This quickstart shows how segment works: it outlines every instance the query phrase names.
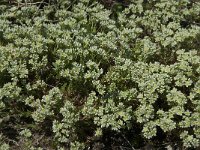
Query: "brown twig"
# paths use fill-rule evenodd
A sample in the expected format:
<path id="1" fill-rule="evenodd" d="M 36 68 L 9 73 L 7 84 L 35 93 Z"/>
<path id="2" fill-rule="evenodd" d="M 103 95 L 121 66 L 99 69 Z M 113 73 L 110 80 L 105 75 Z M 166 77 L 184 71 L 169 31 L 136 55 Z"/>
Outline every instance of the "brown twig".
<path id="1" fill-rule="evenodd" d="M 127 141 L 127 143 L 131 146 L 132 150 L 136 150 L 135 149 L 129 141 L 125 136 L 126 135 L 122 134 L 123 138 Z"/>
<path id="2" fill-rule="evenodd" d="M 17 4 L 19 6 L 23 6 L 32 5 L 36 5 L 40 4 L 40 7 L 43 3 L 44 4 L 48 5 L 50 3 L 44 2 L 44 0 L 41 2 L 37 2 L 31 3 L 23 2 L 25 3 L 17 2 L 14 1 L 10 3 L 14 4 Z"/>

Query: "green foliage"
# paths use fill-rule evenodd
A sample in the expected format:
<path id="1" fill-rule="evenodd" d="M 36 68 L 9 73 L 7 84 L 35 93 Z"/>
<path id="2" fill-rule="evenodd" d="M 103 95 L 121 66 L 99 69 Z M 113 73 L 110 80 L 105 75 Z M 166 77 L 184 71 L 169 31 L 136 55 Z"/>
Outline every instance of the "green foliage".
<path id="1" fill-rule="evenodd" d="M 0 148 L 5 150 L 16 146 L 16 142 L 23 142 L 25 149 L 42 149 L 43 145 L 48 145 L 49 149 L 70 149 L 75 150 L 88 148 L 99 138 L 103 138 L 107 133 L 126 134 L 130 131 L 139 131 L 138 139 L 133 135 L 128 137 L 129 146 L 140 148 L 150 141 L 155 147 L 163 134 L 161 145 L 170 143 L 173 147 L 177 146 L 181 149 L 196 148 L 200 147 L 200 26 L 200 2 L 185 0 L 161 0 L 157 1 L 131 0 L 127 3 L 114 3 L 110 9 L 103 6 L 100 2 L 92 0 L 58 0 L 51 1 L 47 4 L 37 1 L 21 1 L 9 4 L 5 2 L 0 3 L 0 136 Z M 15 133 L 15 137 L 10 137 L 8 129 Z M 140 138 L 144 140 L 143 144 L 134 142 Z M 48 140 L 36 140 L 44 136 Z"/>

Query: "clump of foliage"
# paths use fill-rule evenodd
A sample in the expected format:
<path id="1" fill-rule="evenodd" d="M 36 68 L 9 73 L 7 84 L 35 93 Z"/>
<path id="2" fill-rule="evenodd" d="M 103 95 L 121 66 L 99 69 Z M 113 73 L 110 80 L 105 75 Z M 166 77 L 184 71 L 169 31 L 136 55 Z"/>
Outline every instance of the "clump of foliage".
<path id="1" fill-rule="evenodd" d="M 200 2 L 193 0 L 154 0 L 148 1 L 144 0 L 112 1 L 110 7 L 105 7 L 106 1 L 84 0 L 66 0 L 48 1 L 30 0 L 24 1 L 0 2 L 0 139 L 0 149 L 8 149 L 21 148 L 39 150 L 44 148 L 61 150 L 68 149 L 76 150 L 83 149 L 95 149 L 140 148 L 150 144 L 154 149 L 161 148 L 178 148 L 182 149 L 199 148 L 200 144 L 200 12 Z"/>

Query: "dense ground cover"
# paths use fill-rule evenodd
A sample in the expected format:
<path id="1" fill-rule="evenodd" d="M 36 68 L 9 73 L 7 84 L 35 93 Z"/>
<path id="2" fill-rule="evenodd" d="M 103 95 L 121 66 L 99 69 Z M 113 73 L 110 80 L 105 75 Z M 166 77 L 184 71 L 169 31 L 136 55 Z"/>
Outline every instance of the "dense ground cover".
<path id="1" fill-rule="evenodd" d="M 198 149 L 200 145 L 200 12 L 200 2 L 196 0 L 126 0 L 122 1 L 106 0 L 54 0 L 33 0 L 14 0 L 6 1 L 0 1 L 0 149 L 30 149 L 34 150 L 45 149 L 49 150 L 54 149 L 64 150 L 70 149 L 74 150 L 89 149 L 139 149 L 143 148 L 150 149 Z"/>

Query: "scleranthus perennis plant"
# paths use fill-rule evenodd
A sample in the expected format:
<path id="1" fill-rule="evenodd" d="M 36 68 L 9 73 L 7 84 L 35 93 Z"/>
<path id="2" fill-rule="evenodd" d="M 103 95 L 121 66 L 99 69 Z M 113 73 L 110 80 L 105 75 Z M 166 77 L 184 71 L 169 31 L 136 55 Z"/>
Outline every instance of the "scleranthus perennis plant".
<path id="1" fill-rule="evenodd" d="M 23 149 L 87 149 L 114 149 L 118 147 L 141 148 L 150 143 L 154 149 L 169 147 L 183 149 L 196 149 L 200 147 L 200 29 L 200 2 L 193 0 L 171 0 L 147 1 L 143 0 L 113 1 L 106 7 L 106 1 L 80 0 L 36 1 L 22 1 L 0 2 L 0 136 L 0 149 L 12 149 L 16 148 Z"/>

